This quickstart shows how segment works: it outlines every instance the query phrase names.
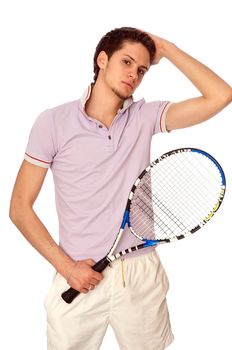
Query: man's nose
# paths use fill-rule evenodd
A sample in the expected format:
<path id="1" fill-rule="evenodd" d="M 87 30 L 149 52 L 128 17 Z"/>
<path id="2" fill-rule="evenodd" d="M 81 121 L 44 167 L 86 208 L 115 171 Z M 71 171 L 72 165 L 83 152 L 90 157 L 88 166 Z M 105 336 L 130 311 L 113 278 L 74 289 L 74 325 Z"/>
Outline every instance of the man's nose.
<path id="1" fill-rule="evenodd" d="M 129 77 L 134 80 L 137 79 L 137 75 L 138 77 L 137 72 L 138 71 L 133 70 L 132 72 L 132 69 L 129 73 Z"/>

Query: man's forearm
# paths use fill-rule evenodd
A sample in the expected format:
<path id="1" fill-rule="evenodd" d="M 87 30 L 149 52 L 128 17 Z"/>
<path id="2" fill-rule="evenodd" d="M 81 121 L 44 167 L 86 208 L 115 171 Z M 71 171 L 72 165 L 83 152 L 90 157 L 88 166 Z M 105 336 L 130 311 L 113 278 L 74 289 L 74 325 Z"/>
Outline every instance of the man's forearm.
<path id="1" fill-rule="evenodd" d="M 206 98 L 215 98 L 220 100 L 224 100 L 227 96 L 231 99 L 232 92 L 231 91 L 231 87 L 222 79 L 210 69 L 191 56 L 180 49 L 172 43 L 168 41 L 164 40 L 161 51 L 162 51 L 162 55 L 175 65 L 196 87 L 202 94 Z"/>
<path id="2" fill-rule="evenodd" d="M 67 279 L 73 267 L 74 262 L 57 244 L 53 239 L 48 231 L 44 225 L 40 220 L 32 208 L 28 206 L 24 206 L 20 205 L 22 206 L 15 207 L 11 209 L 10 216 L 11 219 L 16 226 L 24 236 L 37 251 L 47 260 L 51 263 L 54 267 L 63 277 Z"/>

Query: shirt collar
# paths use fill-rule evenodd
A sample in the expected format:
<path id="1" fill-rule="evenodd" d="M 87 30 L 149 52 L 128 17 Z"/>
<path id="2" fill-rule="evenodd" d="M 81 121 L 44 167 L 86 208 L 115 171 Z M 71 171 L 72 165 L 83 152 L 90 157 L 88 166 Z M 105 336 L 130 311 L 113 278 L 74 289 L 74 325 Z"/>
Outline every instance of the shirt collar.
<path id="1" fill-rule="evenodd" d="M 84 110 L 85 106 L 85 105 L 88 100 L 89 99 L 91 94 L 92 88 L 94 84 L 92 82 L 92 84 L 88 86 L 88 87 L 84 92 L 81 99 L 81 103 Z M 128 98 L 124 101 L 122 108 L 119 109 L 120 112 L 124 112 L 133 102 L 133 98 L 132 96 Z"/>

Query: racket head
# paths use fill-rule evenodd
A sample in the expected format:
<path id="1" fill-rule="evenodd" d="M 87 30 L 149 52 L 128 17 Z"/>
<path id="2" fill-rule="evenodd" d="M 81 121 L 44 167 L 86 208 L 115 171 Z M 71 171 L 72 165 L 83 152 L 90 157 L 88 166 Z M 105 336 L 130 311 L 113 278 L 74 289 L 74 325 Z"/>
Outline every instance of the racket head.
<path id="1" fill-rule="evenodd" d="M 140 175 L 135 182 L 130 192 L 127 207 L 129 214 L 129 226 L 131 231 L 136 237 L 145 242 L 146 246 L 162 243 L 172 242 L 186 237 L 196 232 L 210 220 L 219 208 L 225 195 L 226 184 L 226 180 L 224 172 L 217 160 L 208 153 L 200 149 L 187 147 L 173 150 L 164 154 L 149 165 Z"/>

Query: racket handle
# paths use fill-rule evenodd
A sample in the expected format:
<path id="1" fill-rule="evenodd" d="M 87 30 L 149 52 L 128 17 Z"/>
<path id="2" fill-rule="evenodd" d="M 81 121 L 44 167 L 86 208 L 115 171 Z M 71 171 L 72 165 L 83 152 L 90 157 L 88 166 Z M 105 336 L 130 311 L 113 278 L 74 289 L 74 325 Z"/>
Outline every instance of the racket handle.
<path id="1" fill-rule="evenodd" d="M 80 292 L 71 287 L 67 290 L 68 291 L 63 292 L 61 296 L 64 301 L 69 304 L 80 294 Z M 106 258 L 108 257 L 105 257 L 99 261 L 94 265 L 92 267 L 93 270 L 98 272 L 102 272 L 110 263 L 110 261 Z"/>
<path id="2" fill-rule="evenodd" d="M 69 289 L 64 292 L 63 292 L 61 296 L 64 301 L 69 304 L 80 294 L 80 292 L 71 287 Z"/>

